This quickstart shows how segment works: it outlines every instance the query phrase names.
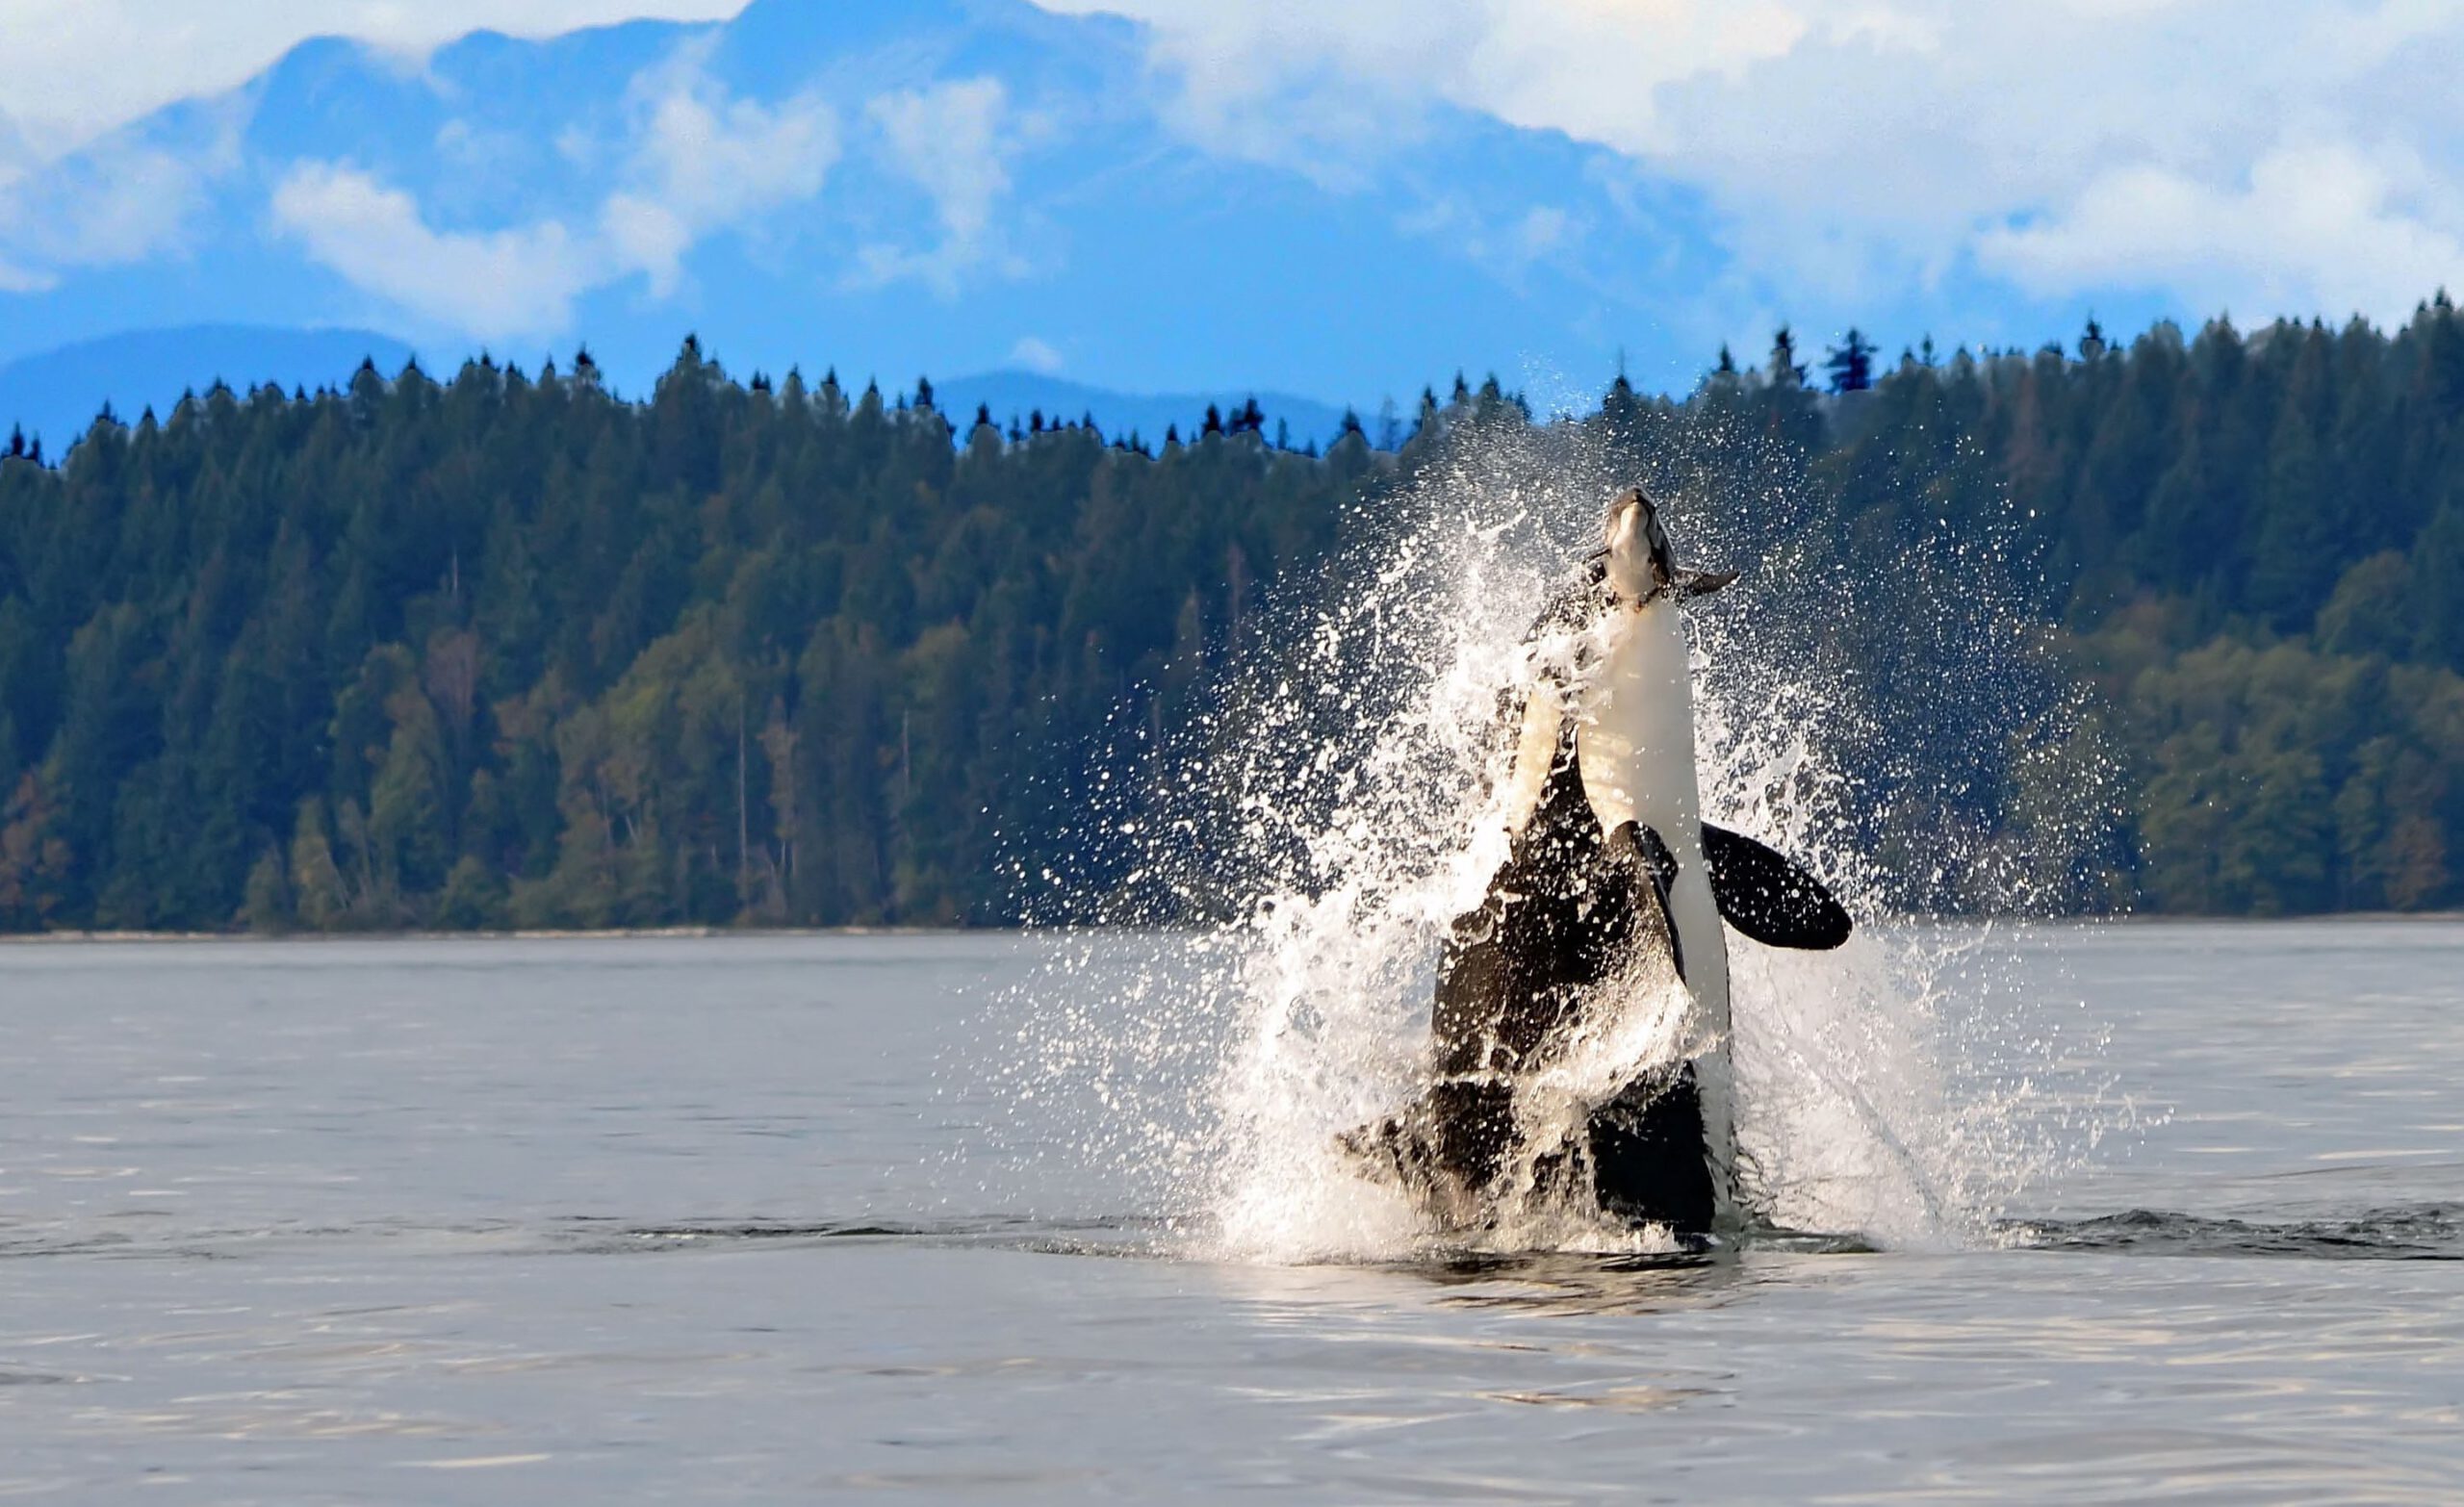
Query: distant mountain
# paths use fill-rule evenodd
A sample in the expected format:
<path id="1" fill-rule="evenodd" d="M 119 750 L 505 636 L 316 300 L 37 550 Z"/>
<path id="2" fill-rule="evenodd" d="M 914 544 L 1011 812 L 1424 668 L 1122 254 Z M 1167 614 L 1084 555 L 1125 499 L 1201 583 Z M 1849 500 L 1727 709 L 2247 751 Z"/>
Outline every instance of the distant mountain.
<path id="1" fill-rule="evenodd" d="M 106 403 L 131 423 L 150 405 L 162 415 L 187 391 L 204 391 L 218 379 L 239 391 L 270 382 L 285 388 L 343 385 L 364 359 L 372 359 L 391 375 L 414 355 L 410 346 L 395 337 L 360 329 L 289 329 L 244 325 L 199 325 L 134 331 L 76 343 L 0 365 L 0 430 L 16 425 L 57 456 L 87 430 Z"/>
<path id="2" fill-rule="evenodd" d="M 417 67 L 346 39 L 311 39 L 227 98 L 175 104 L 13 190 L 17 226 L 136 220 L 160 231 L 142 252 L 80 263 L 67 236 L 0 244 L 1 362 L 120 331 L 197 322 L 385 331 L 446 363 L 483 347 L 528 367 L 585 342 L 615 387 L 642 392 L 691 330 L 734 371 L 834 365 L 846 378 L 1029 369 L 1117 392 L 1339 394 L 1363 409 L 1492 370 L 1546 409 L 1596 401 L 1625 355 L 1642 385 L 1689 389 L 1729 334 L 1699 294 L 1720 265 L 1701 206 L 1641 182 L 1615 153 L 1482 115 L 1431 107 L 1403 140 L 1344 137 L 1330 120 L 1271 141 L 1228 136 L 1186 116 L 1177 81 L 1158 73 L 1142 29 L 1116 16 L 1057 14 L 1017 0 L 921 0 L 893 7 L 756 0 L 724 24 L 636 23 L 533 40 L 475 32 Z M 172 397 L 189 381 L 331 375 L 324 357 L 246 374 L 229 357 L 191 351 L 130 392 Z M 64 394 L 16 388 L 8 406 L 54 428 L 83 422 L 101 389 L 85 370 Z M 126 169 L 141 158 L 173 178 L 176 193 Z"/>

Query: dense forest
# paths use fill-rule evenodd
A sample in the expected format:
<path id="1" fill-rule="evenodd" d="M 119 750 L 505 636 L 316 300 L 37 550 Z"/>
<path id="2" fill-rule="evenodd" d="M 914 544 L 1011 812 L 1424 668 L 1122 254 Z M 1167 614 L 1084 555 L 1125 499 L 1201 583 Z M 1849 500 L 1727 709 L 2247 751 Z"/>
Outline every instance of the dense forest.
<path id="1" fill-rule="evenodd" d="M 1542 422 L 1492 382 L 1426 396 L 1385 449 L 1354 426 L 1324 451 L 1285 448 L 1254 408 L 1150 442 L 1074 421 L 945 418 L 931 394 L 729 377 L 690 341 L 645 401 L 608 395 L 586 356 L 532 374 L 475 359 L 448 380 L 365 369 L 340 393 L 212 390 L 129 425 L 106 413 L 64 457 L 0 457 L 0 929 L 284 929 L 995 922 L 1019 913 L 1005 866 L 1069 839 L 1071 796 L 1109 730 L 1196 695 L 1270 598 L 1306 597 L 1358 522 L 1480 425 L 1562 429 L 1709 507 L 1773 510 L 1845 561 L 1886 561 L 1916 538 L 1986 537 L 2087 711 L 2063 750 L 1940 749 L 1989 767 L 1971 811 L 1897 811 L 1898 824 L 1964 820 L 2022 850 L 2037 807 L 2108 802 L 2113 819 L 2059 904 L 2220 914 L 2439 907 L 2464 894 L 2464 321 L 2442 294 L 2403 326 L 2159 327 L 2118 349 L 2097 334 L 2033 352 L 1880 355 L 1853 331 L 1817 370 L 1784 330 L 1763 363 L 1720 362 L 1689 396 L 1645 398 L 1617 380 L 1592 414 Z M 1898 897 L 1923 907 L 1992 903 L 1955 879 Z"/>

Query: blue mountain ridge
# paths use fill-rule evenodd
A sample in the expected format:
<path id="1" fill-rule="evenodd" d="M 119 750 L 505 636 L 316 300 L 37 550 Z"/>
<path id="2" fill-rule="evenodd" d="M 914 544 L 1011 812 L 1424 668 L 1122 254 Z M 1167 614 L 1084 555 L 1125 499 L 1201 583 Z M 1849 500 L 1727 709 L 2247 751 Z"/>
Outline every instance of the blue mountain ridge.
<path id="1" fill-rule="evenodd" d="M 1266 126 L 1194 118 L 1139 26 L 1115 16 L 1057 14 L 1020 0 L 923 0 L 892 7 L 757 0 L 726 23 L 634 22 L 531 40 L 480 31 L 440 49 L 419 69 L 347 39 L 307 40 L 231 96 L 168 106 L 28 191 L 35 211 L 108 186 L 110 147 L 201 164 L 178 238 L 137 260 L 43 266 L 50 287 L 0 294 L 0 361 L 31 357 L 119 331 L 216 324 L 385 332 L 401 346 L 441 354 L 489 348 L 528 365 L 585 342 L 620 389 L 644 391 L 690 329 L 737 370 L 834 364 L 843 374 L 1040 370 L 1109 394 L 1341 394 L 1369 412 L 1453 375 L 1495 372 L 1544 410 L 1593 400 L 1621 365 L 1645 389 L 1687 391 L 1729 339 L 1751 360 L 1792 291 L 1757 284 L 1722 248 L 1719 214 L 1700 194 L 1605 148 L 1433 103 L 1371 125 L 1268 108 Z M 644 148 L 663 100 L 689 99 L 728 131 L 818 107 L 834 145 L 818 191 L 737 204 L 723 177 L 756 177 L 767 162 L 706 150 L 689 165 L 707 204 L 671 284 L 598 244 L 611 202 L 662 189 Z M 483 328 L 419 236 L 471 249 L 565 245 L 576 268 L 552 292 Z M 275 212 L 283 185 L 321 171 L 357 173 L 416 217 L 407 232 L 368 229 L 326 244 Z M 997 91 L 988 139 L 937 115 L 904 156 L 887 122 L 900 111 L 968 89 Z M 1999 287 L 1977 298 L 2016 341 L 2076 326 L 2071 315 Z M 1959 304 L 1971 272 L 1953 267 L 1926 286 L 1936 305 Z M 1886 336 L 1916 316 L 1864 307 L 1856 319 Z M 2117 297 L 2099 311 L 2119 329 L 2135 315 Z"/>
<path id="2" fill-rule="evenodd" d="M 1117 18 L 1059 16 L 1014 0 L 859 9 L 760 0 L 724 25 L 636 23 L 534 41 L 480 33 L 439 50 L 420 71 L 346 40 L 306 41 L 248 86 L 236 166 L 205 176 L 179 246 L 133 265 L 55 268 L 56 288 L 0 295 L 0 360 L 124 329 L 218 322 L 380 329 L 424 351 L 493 346 L 526 363 L 585 341 L 620 386 L 647 386 L 688 328 L 746 370 L 829 359 L 843 372 L 985 371 L 1014 367 L 1029 343 L 1059 359 L 1058 375 L 1113 392 L 1276 391 L 1347 395 L 1370 409 L 1465 369 L 1525 386 L 1567 372 L 1585 391 L 1604 385 L 1620 348 L 1670 350 L 1669 379 L 1687 386 L 1717 345 L 1707 330 L 1665 339 L 1690 235 L 1656 192 L 1607 193 L 1610 153 L 1477 115 L 1438 110 L 1415 124 L 1409 143 L 1271 163 L 1195 140 L 1170 115 L 1173 84 L 1150 67 L 1139 31 Z M 667 290 L 639 271 L 587 281 L 554 327 L 510 333 L 457 326 L 451 310 L 420 306 L 372 270 L 333 265 L 270 211 L 278 187 L 305 165 L 339 166 L 410 197 L 429 232 L 483 238 L 552 223 L 574 242 L 593 234 L 610 195 L 642 188 L 637 147 L 652 96 L 683 77 L 719 115 L 817 98 L 828 107 L 838 145 L 819 192 L 707 226 Z M 941 165 L 988 185 L 982 222 L 958 228 L 885 137 L 883 103 L 988 80 L 1001 90 L 990 161 Z M 137 146 L 200 156 L 230 112 L 204 102 L 172 107 L 124 133 Z M 1513 250 L 1519 225 L 1560 207 L 1597 231 L 1562 256 Z"/>
<path id="3" fill-rule="evenodd" d="M 291 329 L 239 325 L 199 325 L 166 329 L 124 332 L 70 345 L 0 365 L 0 429 L 20 427 L 57 455 L 87 430 L 106 404 L 125 421 L 135 422 L 148 406 L 165 415 L 186 391 L 203 392 L 219 379 L 240 392 L 270 381 L 285 389 L 343 386 L 366 358 L 391 374 L 415 354 L 410 346 L 392 336 L 357 329 Z"/>

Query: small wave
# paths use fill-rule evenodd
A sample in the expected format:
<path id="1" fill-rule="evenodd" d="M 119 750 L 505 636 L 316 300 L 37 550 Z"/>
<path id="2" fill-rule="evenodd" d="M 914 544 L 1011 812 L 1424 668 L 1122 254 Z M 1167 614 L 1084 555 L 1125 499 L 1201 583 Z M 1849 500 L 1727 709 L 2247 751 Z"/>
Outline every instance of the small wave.
<path id="1" fill-rule="evenodd" d="M 632 1227 L 618 1221 L 577 1221 L 576 1233 L 583 1241 L 642 1247 L 667 1247 L 705 1242 L 721 1243 L 879 1239 L 887 1239 L 925 1238 L 949 1232 L 930 1226 L 866 1221 L 774 1221 L 770 1220 L 664 1223 Z"/>
<path id="2" fill-rule="evenodd" d="M 1171 1230 L 1173 1222 L 1149 1216 L 1118 1216 L 1069 1220 L 1018 1215 L 916 1221 L 867 1219 L 804 1221 L 766 1219 L 639 1223 L 604 1218 L 571 1219 L 559 1227 L 557 1244 L 565 1250 L 594 1254 L 738 1247 L 755 1244 L 817 1245 L 847 1241 L 988 1245 L 1064 1254 L 1119 1255 L 1140 1253 Z"/>
<path id="3" fill-rule="evenodd" d="M 0 1259 L 106 1259 L 229 1260 L 270 1255 L 306 1246 L 384 1244 L 440 1254 L 526 1257 L 546 1254 L 603 1255 L 726 1248 L 878 1242 L 988 1246 L 1072 1254 L 1122 1255 L 1168 1254 L 1182 1221 L 1149 1215 L 1097 1215 L 1067 1218 L 991 1214 L 919 1220 L 868 1216 L 838 1218 L 725 1218 L 660 1220 L 584 1214 L 533 1222 L 503 1220 L 444 1221 L 388 1217 L 348 1223 L 276 1221 L 253 1225 L 170 1226 L 137 1232 L 96 1231 L 82 1223 L 0 1229 Z"/>
<path id="4" fill-rule="evenodd" d="M 2282 1223 L 2142 1210 L 2076 1221 L 2014 1220 L 2000 1227 L 2013 1245 L 2032 1249 L 2101 1251 L 2171 1256 L 2254 1256 L 2361 1260 L 2464 1260 L 2464 1204 L 2427 1204 L 2374 1210 L 2349 1218 L 2320 1218 Z"/>

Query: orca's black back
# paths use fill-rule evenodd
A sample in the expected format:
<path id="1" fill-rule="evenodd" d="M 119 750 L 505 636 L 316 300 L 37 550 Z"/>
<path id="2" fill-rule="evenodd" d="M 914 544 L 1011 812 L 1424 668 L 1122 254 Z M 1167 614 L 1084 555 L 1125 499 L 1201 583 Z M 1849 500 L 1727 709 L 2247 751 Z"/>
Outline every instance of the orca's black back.
<path id="1" fill-rule="evenodd" d="M 1571 1019 L 1582 990 L 1607 977 L 1623 958 L 1637 927 L 1636 888 L 1651 882 L 1628 855 L 1610 853 L 1582 790 L 1570 719 L 1540 799 L 1478 908 L 1455 919 L 1441 963 L 1432 1017 L 1441 1073 L 1517 1072 L 1534 1063 L 1535 1056 Z"/>
<path id="2" fill-rule="evenodd" d="M 1443 1168 L 1475 1192 L 1488 1189 L 1513 1151 L 1512 1076 L 1541 1064 L 1546 1047 L 1573 1023 L 1585 991 L 1622 967 L 1635 946 L 1664 945 L 1681 975 L 1682 961 L 1664 907 L 1666 850 L 1656 835 L 1637 831 L 1605 838 L 1582 790 L 1573 720 L 1568 720 L 1540 800 L 1478 908 L 1455 919 L 1441 960 L 1432 1014 L 1439 1080 L 1427 1098 L 1432 1150 Z M 1637 1081 L 1593 1113 L 1587 1158 L 1602 1207 L 1623 1215 L 1698 1232 L 1709 1228 L 1713 1205 L 1699 1097 L 1691 1065 Z"/>

